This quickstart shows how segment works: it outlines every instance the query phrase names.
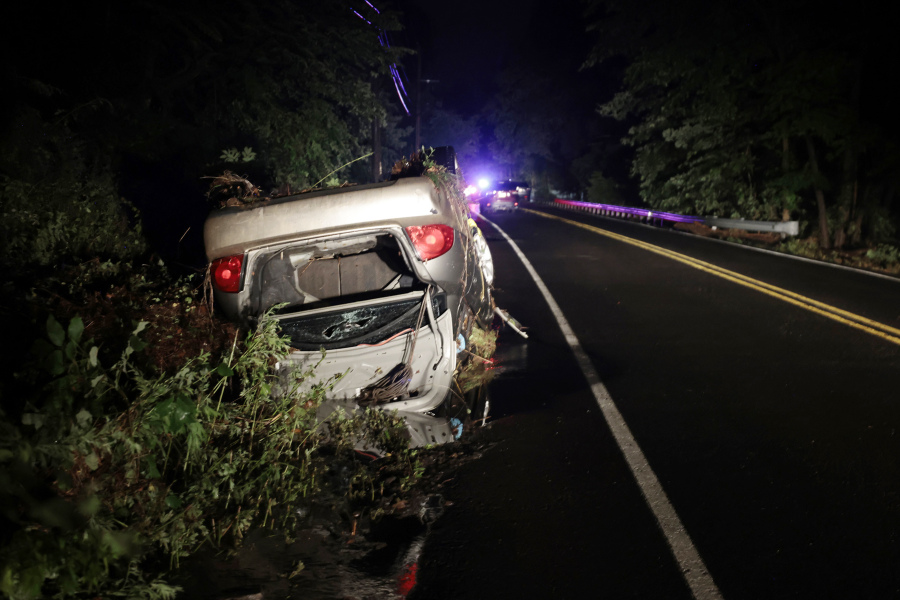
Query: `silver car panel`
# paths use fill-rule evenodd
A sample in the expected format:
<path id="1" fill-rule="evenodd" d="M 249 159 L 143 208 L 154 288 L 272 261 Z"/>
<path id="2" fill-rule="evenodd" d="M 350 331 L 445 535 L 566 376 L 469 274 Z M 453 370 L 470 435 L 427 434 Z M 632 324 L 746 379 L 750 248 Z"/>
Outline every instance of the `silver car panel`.
<path id="1" fill-rule="evenodd" d="M 369 228 L 383 224 L 403 227 L 436 223 L 446 224 L 459 231 L 464 229 L 465 221 L 461 221 L 446 195 L 441 193 L 427 177 L 415 177 L 368 185 L 333 189 L 280 198 L 245 207 L 224 208 L 210 215 L 203 228 L 207 255 L 210 260 L 226 256 L 241 254 L 261 246 L 277 244 L 294 239 L 311 237 L 327 232 Z"/>
<path id="2" fill-rule="evenodd" d="M 463 202 L 458 206 L 426 177 L 413 177 L 390 182 L 316 192 L 276 199 L 255 207 L 222 209 L 210 215 L 203 230 L 209 260 L 237 254 L 244 254 L 243 286 L 239 293 L 214 292 L 217 302 L 230 319 L 251 323 L 264 311 L 251 295 L 259 292 L 254 281 L 261 257 L 302 243 L 308 246 L 319 245 L 340 255 L 342 239 L 348 246 L 358 242 L 361 237 L 388 234 L 402 250 L 401 257 L 420 281 L 433 284 L 447 293 L 449 305 L 456 318 L 464 301 L 484 326 L 491 321 L 490 283 L 485 281 L 467 220 L 467 208 Z M 446 254 L 427 261 L 420 260 L 405 231 L 406 226 L 441 224 L 454 228 L 455 236 L 453 247 Z"/>

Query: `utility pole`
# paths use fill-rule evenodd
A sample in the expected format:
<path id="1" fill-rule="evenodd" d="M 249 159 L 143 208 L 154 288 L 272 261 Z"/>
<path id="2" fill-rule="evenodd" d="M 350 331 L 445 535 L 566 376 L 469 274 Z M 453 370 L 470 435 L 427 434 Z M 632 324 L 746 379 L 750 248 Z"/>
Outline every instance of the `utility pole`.
<path id="1" fill-rule="evenodd" d="M 422 95 L 422 83 L 438 83 L 440 80 L 432 79 L 422 79 L 421 72 L 422 68 L 421 59 L 422 54 L 419 48 L 416 53 L 418 58 L 417 63 L 416 95 L 415 136 L 415 145 L 413 153 L 417 153 L 421 148 L 422 144 L 421 139 L 421 121 L 422 103 L 421 99 Z"/>
<path id="2" fill-rule="evenodd" d="M 417 64 L 416 107 L 415 130 L 415 145 L 413 151 L 413 155 L 419 151 L 421 141 L 420 136 L 421 114 L 421 71 L 422 55 L 421 48 L 417 48 Z"/>

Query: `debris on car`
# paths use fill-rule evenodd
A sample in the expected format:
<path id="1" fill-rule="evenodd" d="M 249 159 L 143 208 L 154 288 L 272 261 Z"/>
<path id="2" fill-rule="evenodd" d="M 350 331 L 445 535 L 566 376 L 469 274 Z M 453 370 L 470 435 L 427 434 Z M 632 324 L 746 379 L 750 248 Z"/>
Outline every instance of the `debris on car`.
<path id="1" fill-rule="evenodd" d="M 226 169 L 223 174 L 215 177 L 206 177 L 212 180 L 207 196 L 210 202 L 217 203 L 221 206 L 239 206 L 251 203 L 259 198 L 260 190 L 245 177 L 241 177 Z"/>

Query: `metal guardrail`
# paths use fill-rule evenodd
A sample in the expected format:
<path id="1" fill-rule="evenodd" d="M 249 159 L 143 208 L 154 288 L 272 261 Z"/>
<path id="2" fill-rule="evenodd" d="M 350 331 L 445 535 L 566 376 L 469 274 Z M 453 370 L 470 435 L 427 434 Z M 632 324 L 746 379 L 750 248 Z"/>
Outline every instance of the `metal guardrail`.
<path id="1" fill-rule="evenodd" d="M 772 221 L 760 221 L 740 219 L 727 219 L 715 217 L 704 217 L 684 215 L 631 207 L 627 207 L 570 200 L 555 199 L 554 204 L 573 210 L 577 210 L 603 216 L 626 218 L 637 217 L 650 222 L 654 220 L 687 223 L 700 223 L 714 228 L 729 229 L 740 229 L 749 231 L 781 233 L 782 237 L 799 235 L 799 221 L 776 222 Z"/>
<path id="2" fill-rule="evenodd" d="M 741 229 L 749 231 L 766 232 L 773 232 L 780 233 L 784 236 L 795 236 L 799 235 L 799 221 L 774 222 L 772 221 L 757 221 L 741 219 L 728 219 L 713 217 L 708 217 L 704 219 L 704 224 L 708 225 L 715 228 L 728 229 Z"/>

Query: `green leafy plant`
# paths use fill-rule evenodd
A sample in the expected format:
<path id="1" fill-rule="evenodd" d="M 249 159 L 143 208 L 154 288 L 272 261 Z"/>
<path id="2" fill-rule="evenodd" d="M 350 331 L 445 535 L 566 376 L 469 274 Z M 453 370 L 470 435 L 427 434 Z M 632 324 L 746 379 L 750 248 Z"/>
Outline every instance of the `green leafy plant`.
<path id="1" fill-rule="evenodd" d="M 36 184 L 0 175 L 0 206 L 5 216 L 1 227 L 0 248 L 4 262 L 19 270 L 28 265 L 49 266 L 65 260 L 95 258 L 130 259 L 146 251 L 137 211 L 117 196 L 115 188 L 108 176 L 99 176 L 83 180 L 65 177 Z"/>
<path id="2" fill-rule="evenodd" d="M 323 476 L 330 466 L 321 453 L 322 436 L 315 412 L 327 388 L 321 384 L 299 394 L 298 383 L 313 372 L 293 374 L 287 387 L 272 365 L 289 351 L 286 340 L 279 336 L 275 320 L 267 319 L 242 342 L 235 338 L 230 354 L 219 360 L 202 353 L 171 375 L 158 375 L 135 360 L 146 348 L 147 322 L 137 322 L 114 363 L 103 365 L 100 347 L 84 338 L 85 324 L 76 316 L 64 326 L 51 316 L 46 323 L 45 338 L 35 344 L 31 369 L 23 375 L 45 383 L 27 403 L 18 426 L 1 414 L 0 471 L 0 505 L 14 526 L 0 551 L 0 591 L 12 598 L 67 597 L 98 594 L 169 598 L 177 591 L 160 576 L 205 544 L 237 544 L 251 526 L 277 526 L 289 529 L 298 516 L 287 508 L 308 500 L 321 490 Z M 420 473 L 413 452 L 406 447 L 397 418 L 380 411 L 366 411 L 349 419 L 342 435 L 332 435 L 332 452 L 348 452 L 354 441 L 365 437 L 386 450 L 391 460 L 378 468 L 402 473 L 408 483 Z M 377 475 L 360 467 L 346 494 L 349 500 L 375 499 Z"/>
<path id="3" fill-rule="evenodd" d="M 244 147 L 242 151 L 235 148 L 224 149 L 219 157 L 223 162 L 232 163 L 244 163 L 251 162 L 257 158 L 257 155 L 251 147 Z"/>
<path id="4" fill-rule="evenodd" d="M 900 247 L 887 244 L 880 244 L 877 246 L 867 251 L 866 257 L 871 260 L 888 266 L 900 264 Z"/>

